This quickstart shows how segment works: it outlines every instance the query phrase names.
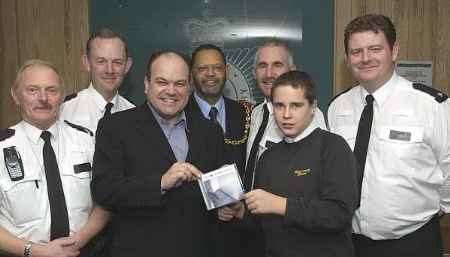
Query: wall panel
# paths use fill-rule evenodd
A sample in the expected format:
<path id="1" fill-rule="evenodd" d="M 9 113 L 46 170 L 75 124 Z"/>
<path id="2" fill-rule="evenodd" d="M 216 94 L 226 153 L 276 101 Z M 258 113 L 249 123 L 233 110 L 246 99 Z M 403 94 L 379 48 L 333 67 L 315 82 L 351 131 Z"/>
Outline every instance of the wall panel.
<path id="1" fill-rule="evenodd" d="M 9 0 L 1 0 L 0 5 L 0 15 L 1 19 L 0 30 L 0 80 L 2 84 L 0 88 L 0 127 L 5 127 L 14 124 L 19 118 L 9 94 L 9 89 L 14 79 L 16 71 L 21 64 L 28 59 L 37 58 L 47 60 L 54 63 L 60 69 L 67 86 L 67 94 L 85 87 L 87 83 L 87 75 L 81 69 L 81 54 L 83 53 L 84 45 L 88 37 L 88 0 L 65 0 L 61 1 L 47 0 L 29 0 L 25 1 Z"/>

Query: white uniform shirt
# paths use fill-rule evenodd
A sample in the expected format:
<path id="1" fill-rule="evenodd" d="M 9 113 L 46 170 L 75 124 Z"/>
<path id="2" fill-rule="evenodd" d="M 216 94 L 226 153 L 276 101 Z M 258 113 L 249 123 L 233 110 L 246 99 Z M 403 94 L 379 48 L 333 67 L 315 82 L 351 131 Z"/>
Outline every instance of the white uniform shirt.
<path id="1" fill-rule="evenodd" d="M 412 83 L 394 73 L 391 79 L 384 85 L 373 93 L 374 99 L 374 114 L 362 186 L 360 209 L 356 210 L 352 225 L 355 233 L 362 234 L 375 240 L 386 239 L 396 239 L 415 231 L 426 223 L 441 209 L 448 213 L 450 209 L 450 191 L 444 185 L 450 170 L 450 126 L 449 122 L 450 112 L 449 99 L 440 104 L 430 95 L 412 87 Z M 331 104 L 328 111 L 328 119 L 330 131 L 342 135 L 353 150 L 355 142 L 360 116 L 365 105 L 365 97 L 368 93 L 363 87 L 357 86 L 337 97 Z"/>
<path id="2" fill-rule="evenodd" d="M 0 142 L 0 226 L 19 238 L 39 243 L 49 242 L 51 218 L 45 173 L 42 154 L 44 141 L 40 136 L 42 131 L 26 122 L 22 121 L 10 129 L 16 130 L 14 135 Z M 90 188 L 91 170 L 76 173 L 74 165 L 89 163 L 88 168 L 92 166 L 94 147 L 93 137 L 86 133 L 71 127 L 65 123 L 57 121 L 49 130 L 52 134 L 51 141 L 57 160 L 67 207 L 71 234 L 81 229 L 86 223 L 93 207 Z M 24 179 L 12 182 L 5 164 L 3 149 L 14 145 L 23 162 Z"/>
<path id="3" fill-rule="evenodd" d="M 107 102 L 99 92 L 95 89 L 91 83 L 89 87 L 78 92 L 75 97 L 63 103 L 61 109 L 60 118 L 75 124 L 80 125 L 89 129 L 95 134 L 98 122 L 103 116 Z M 113 113 L 135 107 L 135 106 L 123 97 L 118 94 L 116 94 L 110 102 L 114 104 L 110 112 Z"/>
<path id="4" fill-rule="evenodd" d="M 277 125 L 275 119 L 273 112 L 273 107 L 271 102 L 266 101 L 263 103 L 258 105 L 252 110 L 250 128 L 249 135 L 247 143 L 246 160 L 247 162 L 248 160 L 253 142 L 254 141 L 260 125 L 262 123 L 264 110 L 263 108 L 263 104 L 266 103 L 268 108 L 269 114 L 268 122 L 264 133 L 259 144 L 259 147 L 257 155 L 258 159 L 271 143 L 277 143 L 281 141 L 284 137 L 282 132 Z M 323 114 L 319 108 L 316 108 L 313 120 L 311 124 L 321 128 L 327 130 Z"/>

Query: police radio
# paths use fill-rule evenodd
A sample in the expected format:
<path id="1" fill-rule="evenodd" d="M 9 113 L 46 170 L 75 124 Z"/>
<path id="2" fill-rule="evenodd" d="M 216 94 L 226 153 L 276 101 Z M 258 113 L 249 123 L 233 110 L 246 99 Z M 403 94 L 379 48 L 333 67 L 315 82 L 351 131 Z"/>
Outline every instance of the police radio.
<path id="1" fill-rule="evenodd" d="M 22 160 L 20 155 L 17 151 L 15 146 L 10 146 L 12 147 L 4 148 L 3 151 L 5 164 L 9 174 L 10 178 L 12 181 L 16 181 L 20 180 L 24 178 L 24 172 Z"/>

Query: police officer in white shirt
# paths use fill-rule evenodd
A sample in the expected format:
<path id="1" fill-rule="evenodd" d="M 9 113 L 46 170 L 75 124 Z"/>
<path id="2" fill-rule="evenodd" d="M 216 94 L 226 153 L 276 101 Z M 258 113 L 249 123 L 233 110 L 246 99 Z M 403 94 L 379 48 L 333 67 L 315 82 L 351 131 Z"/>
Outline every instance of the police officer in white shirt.
<path id="1" fill-rule="evenodd" d="M 389 18 L 381 15 L 366 15 L 354 19 L 346 27 L 344 41 L 348 66 L 360 84 L 340 94 L 331 102 L 328 112 L 328 120 L 330 131 L 343 136 L 354 151 L 355 157 L 360 158 L 359 164 L 361 193 L 360 206 L 356 211 L 352 223 L 354 234 L 353 238 L 357 257 L 418 256 L 442 256 L 442 248 L 438 215 L 450 211 L 450 192 L 445 185 L 450 169 L 450 104 L 446 95 L 434 89 L 421 84 L 415 84 L 396 74 L 394 69 L 399 49 L 394 26 Z"/>
<path id="2" fill-rule="evenodd" d="M 121 85 L 125 76 L 129 70 L 132 64 L 132 58 L 128 56 L 128 51 L 126 41 L 122 36 L 108 28 L 102 28 L 91 35 L 86 46 L 86 54 L 82 56 L 83 64 L 85 68 L 90 74 L 91 78 L 91 82 L 88 88 L 84 89 L 77 93 L 67 96 L 61 110 L 61 117 L 75 124 L 81 125 L 88 128 L 95 133 L 98 121 L 105 115 L 132 108 L 135 106 L 122 96 L 118 94 L 118 89 Z"/>
<path id="3" fill-rule="evenodd" d="M 21 113 L 22 121 L 10 128 L 0 130 L 0 252 L 16 256 L 36 257 L 45 256 L 65 257 L 72 256 L 89 256 L 89 250 L 84 247 L 95 234 L 103 228 L 109 217 L 109 213 L 92 202 L 90 187 L 92 161 L 94 149 L 92 133 L 86 128 L 58 120 L 59 110 L 64 94 L 64 86 L 59 74 L 52 64 L 39 60 L 30 60 L 20 68 L 11 90 L 12 97 Z"/>
<path id="4" fill-rule="evenodd" d="M 256 106 L 252 111 L 250 129 L 247 145 L 247 149 L 246 158 L 247 160 L 245 176 L 250 176 L 243 179 L 249 184 L 253 184 L 254 176 L 254 169 L 257 161 L 263 152 L 272 144 L 280 142 L 284 138 L 283 134 L 276 124 L 274 117 L 272 104 L 269 99 L 272 85 L 276 78 L 285 72 L 296 69 L 294 62 L 294 56 L 286 43 L 279 40 L 270 40 L 258 48 L 255 58 L 254 67 L 254 73 L 257 85 L 263 94 L 265 98 L 264 102 Z M 318 107 L 314 107 L 314 112 L 313 123 L 325 130 L 326 126 L 323 114 Z M 267 121 L 263 123 L 265 105 L 268 111 Z M 261 130 L 262 135 L 255 141 L 259 130 Z"/>

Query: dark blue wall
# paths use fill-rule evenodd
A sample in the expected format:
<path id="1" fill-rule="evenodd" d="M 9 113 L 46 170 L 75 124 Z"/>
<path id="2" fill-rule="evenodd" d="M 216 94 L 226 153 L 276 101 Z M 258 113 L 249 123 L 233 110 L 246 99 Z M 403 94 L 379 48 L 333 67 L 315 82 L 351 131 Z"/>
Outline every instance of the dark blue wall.
<path id="1" fill-rule="evenodd" d="M 137 104 L 144 102 L 143 86 L 144 70 L 148 56 L 156 49 L 173 48 L 190 55 L 191 50 L 201 42 L 194 40 L 206 41 L 221 45 L 225 50 L 228 62 L 235 65 L 237 73 L 233 76 L 236 80 L 228 82 L 227 87 L 233 85 L 237 95 L 251 100 L 260 101 L 262 96 L 254 88 L 254 80 L 251 73 L 254 54 L 257 46 L 262 44 L 269 37 L 278 37 L 287 41 L 294 52 L 296 65 L 310 73 L 315 80 L 319 89 L 319 103 L 324 109 L 332 92 L 333 0 L 280 0 L 276 1 L 243 0 L 151 1 L 111 0 L 96 0 L 90 2 L 90 13 L 91 31 L 103 26 L 108 26 L 124 35 L 128 40 L 129 48 L 134 61 L 133 66 L 120 92 Z M 185 30 L 185 24 L 189 21 L 195 21 L 190 24 L 191 30 Z M 214 26 L 224 20 L 226 21 L 225 26 Z"/>

